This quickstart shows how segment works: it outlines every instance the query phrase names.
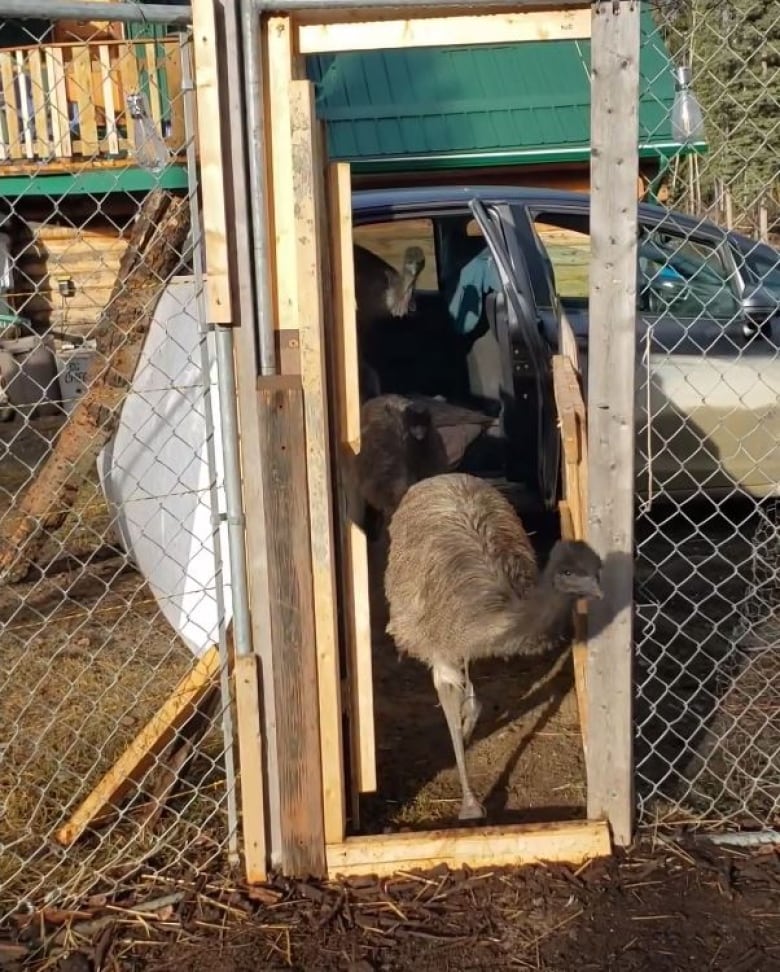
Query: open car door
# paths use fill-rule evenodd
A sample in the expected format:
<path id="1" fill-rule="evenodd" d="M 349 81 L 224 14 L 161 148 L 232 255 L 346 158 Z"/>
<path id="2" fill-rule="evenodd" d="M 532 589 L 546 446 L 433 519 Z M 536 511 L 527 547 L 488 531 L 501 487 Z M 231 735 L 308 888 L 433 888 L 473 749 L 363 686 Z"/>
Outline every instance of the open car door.
<path id="1" fill-rule="evenodd" d="M 499 343 L 508 350 L 513 395 L 512 401 L 504 403 L 508 413 L 504 419 L 511 439 L 523 448 L 533 448 L 536 485 L 547 509 L 553 509 L 557 503 L 560 459 L 560 439 L 557 428 L 552 375 L 551 350 L 543 334 L 542 322 L 533 299 L 529 275 L 515 232 L 511 207 L 499 205 L 487 207 L 479 200 L 470 201 L 470 208 L 489 248 L 500 277 L 504 294 L 498 295 L 496 319 Z"/>

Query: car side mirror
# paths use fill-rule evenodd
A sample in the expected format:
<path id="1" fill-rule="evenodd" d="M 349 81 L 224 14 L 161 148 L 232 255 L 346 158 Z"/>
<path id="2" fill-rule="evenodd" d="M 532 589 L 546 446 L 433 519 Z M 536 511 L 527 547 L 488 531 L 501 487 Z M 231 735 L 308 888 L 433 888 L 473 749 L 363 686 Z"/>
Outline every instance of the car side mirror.
<path id="1" fill-rule="evenodd" d="M 745 289 L 741 298 L 741 307 L 744 314 L 751 322 L 759 326 L 765 323 L 780 311 L 780 301 L 767 288 L 760 284 L 750 284 Z"/>
<path id="2" fill-rule="evenodd" d="M 760 335 L 767 337 L 771 334 L 772 320 L 775 315 L 780 314 L 780 301 L 766 288 L 760 284 L 750 284 L 745 289 L 740 300 L 740 304 L 744 318 L 742 328 L 746 340 L 750 340 Z"/>

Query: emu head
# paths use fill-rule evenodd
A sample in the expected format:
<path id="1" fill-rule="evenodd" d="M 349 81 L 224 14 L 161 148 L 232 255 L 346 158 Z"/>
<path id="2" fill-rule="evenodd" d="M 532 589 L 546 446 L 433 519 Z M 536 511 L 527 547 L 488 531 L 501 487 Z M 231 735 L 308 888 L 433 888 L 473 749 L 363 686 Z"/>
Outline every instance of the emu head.
<path id="1" fill-rule="evenodd" d="M 558 593 L 574 598 L 602 598 L 603 594 L 600 583 L 601 573 L 603 565 L 601 559 L 586 542 L 578 541 L 559 541 L 552 550 L 544 573 L 546 579 Z"/>
<path id="2" fill-rule="evenodd" d="M 414 291 L 418 279 L 425 266 L 425 256 L 420 246 L 410 246 L 405 250 L 401 273 L 395 281 L 391 303 L 391 314 L 395 317 L 402 317 L 415 310 Z"/>
<path id="3" fill-rule="evenodd" d="M 409 403 L 403 411 L 403 422 L 404 432 L 419 441 L 423 441 L 428 435 L 430 431 L 432 423 L 431 415 L 428 409 L 423 405 L 415 403 Z"/>

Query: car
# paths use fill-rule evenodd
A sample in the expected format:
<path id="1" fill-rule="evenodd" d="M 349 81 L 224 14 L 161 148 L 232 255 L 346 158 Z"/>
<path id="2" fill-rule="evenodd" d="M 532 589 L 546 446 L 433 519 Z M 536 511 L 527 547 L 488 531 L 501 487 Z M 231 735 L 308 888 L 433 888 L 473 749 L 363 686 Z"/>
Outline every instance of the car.
<path id="1" fill-rule="evenodd" d="M 523 492 L 521 504 L 553 509 L 560 494 L 560 445 L 551 380 L 551 358 L 558 350 L 562 321 L 566 317 L 576 337 L 582 373 L 586 383 L 589 348 L 588 278 L 590 196 L 584 193 L 506 186 L 433 186 L 429 187 L 357 190 L 353 194 L 354 240 L 394 264 L 410 242 L 422 246 L 427 262 L 418 283 L 414 314 L 383 327 L 361 351 L 379 375 L 382 391 L 435 396 L 494 415 L 496 427 L 485 432 L 464 459 L 463 467 Z M 650 204 L 638 203 L 636 403 L 636 490 L 643 502 L 677 500 L 701 494 L 717 498 L 739 493 L 759 498 L 778 495 L 780 480 L 780 390 L 778 256 L 775 250 L 704 220 Z"/>

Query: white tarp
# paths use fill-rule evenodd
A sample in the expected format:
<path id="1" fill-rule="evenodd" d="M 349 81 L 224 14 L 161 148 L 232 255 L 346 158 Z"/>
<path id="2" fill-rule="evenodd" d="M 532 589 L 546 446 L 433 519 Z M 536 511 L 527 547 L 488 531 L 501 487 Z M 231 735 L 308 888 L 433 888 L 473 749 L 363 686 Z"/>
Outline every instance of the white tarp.
<path id="1" fill-rule="evenodd" d="M 126 548 L 149 585 L 165 617 L 197 657 L 218 640 L 218 615 L 206 421 L 196 289 L 192 279 L 173 279 L 158 303 L 131 389 L 123 406 L 116 435 L 98 457 L 98 474 Z M 213 335 L 208 335 L 210 385 L 220 509 L 224 509 L 222 448 Z M 220 527 L 226 623 L 230 620 L 229 565 L 225 524 Z"/>

